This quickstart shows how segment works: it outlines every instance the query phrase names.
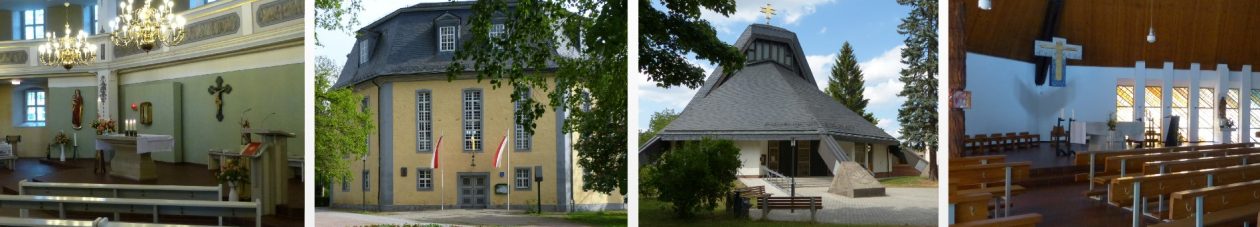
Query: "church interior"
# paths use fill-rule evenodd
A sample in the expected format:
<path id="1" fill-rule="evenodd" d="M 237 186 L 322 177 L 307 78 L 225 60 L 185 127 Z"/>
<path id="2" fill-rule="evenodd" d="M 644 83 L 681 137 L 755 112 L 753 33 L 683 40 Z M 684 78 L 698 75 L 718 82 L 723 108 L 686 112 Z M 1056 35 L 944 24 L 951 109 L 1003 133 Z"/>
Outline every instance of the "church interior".
<path id="1" fill-rule="evenodd" d="M 1260 206 L 1260 176 L 1256 156 L 1260 151 L 1253 143 L 1260 141 L 1260 79 L 1256 67 L 1260 62 L 1260 2 L 1219 0 L 1195 1 L 1139 0 L 1095 1 L 1082 0 L 970 0 L 949 2 L 949 45 L 948 87 L 950 95 L 949 224 L 976 225 L 1000 223 L 1006 226 L 1174 226 L 1232 226 L 1255 225 Z"/>
<path id="2" fill-rule="evenodd" d="M 304 122 L 310 119 L 303 113 L 304 0 L 5 0 L 0 2 L 0 106 L 11 107 L 0 111 L 0 193 L 0 225 L 85 226 L 108 221 L 113 226 L 135 226 L 149 224 L 180 225 L 303 226 L 303 166 Z"/>

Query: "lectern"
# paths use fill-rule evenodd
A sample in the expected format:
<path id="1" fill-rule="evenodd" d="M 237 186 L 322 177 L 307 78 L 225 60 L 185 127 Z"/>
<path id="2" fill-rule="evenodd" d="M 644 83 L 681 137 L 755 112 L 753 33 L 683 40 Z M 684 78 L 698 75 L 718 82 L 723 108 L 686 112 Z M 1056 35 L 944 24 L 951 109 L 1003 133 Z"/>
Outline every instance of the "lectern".
<path id="1" fill-rule="evenodd" d="M 252 133 L 260 136 L 262 140 L 260 146 L 252 151 L 242 151 L 242 155 L 251 159 L 250 190 L 256 200 L 261 201 L 263 215 L 273 215 L 277 205 L 285 205 L 287 201 L 287 173 L 287 139 L 295 136 L 295 134 L 280 130 L 260 129 L 246 129 L 245 133 Z"/>

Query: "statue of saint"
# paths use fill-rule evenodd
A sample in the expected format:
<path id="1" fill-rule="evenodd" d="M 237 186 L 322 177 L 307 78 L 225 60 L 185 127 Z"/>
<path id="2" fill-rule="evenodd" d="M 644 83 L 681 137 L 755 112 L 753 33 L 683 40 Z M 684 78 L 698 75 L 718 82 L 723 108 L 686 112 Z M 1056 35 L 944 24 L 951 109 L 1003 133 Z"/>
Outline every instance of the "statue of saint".
<path id="1" fill-rule="evenodd" d="M 74 94 L 72 98 L 72 125 L 73 129 L 78 130 L 82 128 L 82 114 L 83 98 L 80 90 L 76 89 Z"/>

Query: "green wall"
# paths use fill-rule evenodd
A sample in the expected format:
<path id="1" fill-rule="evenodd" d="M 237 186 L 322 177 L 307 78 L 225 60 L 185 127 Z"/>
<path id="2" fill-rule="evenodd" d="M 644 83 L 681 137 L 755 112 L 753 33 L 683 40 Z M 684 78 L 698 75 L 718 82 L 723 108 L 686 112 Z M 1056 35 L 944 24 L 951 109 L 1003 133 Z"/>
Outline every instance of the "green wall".
<path id="1" fill-rule="evenodd" d="M 47 120 L 46 127 L 48 141 L 59 132 L 63 132 L 70 136 L 77 134 L 79 147 L 78 154 L 80 158 L 92 158 L 94 155 L 95 146 L 94 142 L 96 137 L 94 129 L 91 128 L 90 124 L 92 120 L 97 118 L 96 110 L 97 106 L 95 101 L 97 97 L 96 92 L 96 87 L 88 86 L 90 87 L 79 87 L 49 88 L 46 99 L 47 103 Z M 84 100 L 82 117 L 83 121 L 81 130 L 74 130 L 71 126 L 71 115 L 72 104 L 71 99 L 76 89 L 79 89 Z M 68 156 L 72 154 L 67 153 Z"/>
<path id="2" fill-rule="evenodd" d="M 169 162 L 185 162 L 205 164 L 209 149 L 239 150 L 241 146 L 239 121 L 245 109 L 253 109 L 245 114 L 254 128 L 280 129 L 298 135 L 288 140 L 289 157 L 303 157 L 304 133 L 303 64 L 285 65 L 139 83 L 119 86 L 119 115 L 116 119 L 138 118 L 138 112 L 131 110 L 130 105 L 147 101 L 153 103 L 154 121 L 152 125 L 140 125 L 139 131 L 143 134 L 164 134 L 176 136 L 177 152 L 155 154 L 154 160 Z M 81 87 L 77 88 L 55 88 L 50 91 L 48 129 L 50 136 L 60 130 L 70 133 L 70 98 L 75 89 L 81 89 L 85 100 L 84 112 L 85 128 L 79 132 L 81 157 L 90 157 L 95 145 L 89 142 L 95 137 L 94 133 L 87 125 L 88 119 L 95 119 L 95 87 Z M 233 92 L 224 95 L 224 119 L 221 123 L 215 119 L 216 109 L 214 98 L 207 90 L 218 76 L 222 76 L 225 84 L 232 86 Z M 255 135 L 254 141 L 261 141 Z"/>

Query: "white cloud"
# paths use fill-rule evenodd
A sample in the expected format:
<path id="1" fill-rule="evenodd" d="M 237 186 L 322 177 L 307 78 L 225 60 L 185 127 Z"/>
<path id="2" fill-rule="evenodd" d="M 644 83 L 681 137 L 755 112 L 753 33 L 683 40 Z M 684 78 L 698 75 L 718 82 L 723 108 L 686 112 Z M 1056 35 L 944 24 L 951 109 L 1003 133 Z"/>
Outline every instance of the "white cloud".
<path id="1" fill-rule="evenodd" d="M 776 15 L 772 17 L 771 24 L 787 24 L 792 25 L 797 24 L 801 18 L 815 13 L 818 5 L 835 2 L 832 0 L 804 0 L 782 1 L 758 0 L 736 0 L 736 11 L 728 16 L 724 16 L 713 11 L 705 10 L 700 18 L 710 21 L 718 31 L 725 33 L 731 33 L 727 25 L 744 24 L 764 21 L 764 15 L 760 12 L 762 7 L 769 3 L 775 10 Z"/>
<path id="2" fill-rule="evenodd" d="M 900 136 L 899 130 L 901 127 L 896 119 L 878 118 L 878 123 L 876 126 L 882 129 L 895 138 L 899 138 Z"/>
<path id="3" fill-rule="evenodd" d="M 878 57 L 859 63 L 859 67 L 862 69 L 865 83 L 864 97 L 870 99 L 870 105 L 893 104 L 898 106 L 906 99 L 896 96 L 902 89 L 903 83 L 899 81 L 900 72 L 906 65 L 900 62 L 900 53 L 905 45 L 901 45 L 886 51 Z"/>
<path id="4" fill-rule="evenodd" d="M 653 82 L 647 80 L 647 78 L 639 78 L 641 81 L 636 88 L 639 92 L 640 103 L 654 103 L 662 105 L 661 108 L 669 108 L 678 111 L 682 110 L 695 94 L 697 89 L 692 89 L 682 86 L 678 86 L 667 89 L 659 87 Z M 688 58 L 687 62 L 703 69 L 706 77 L 715 70 L 715 66 L 698 63 Z"/>
<path id="5" fill-rule="evenodd" d="M 906 99 L 897 95 L 902 89 L 904 85 L 901 81 L 895 79 L 891 80 L 888 80 L 875 84 L 868 81 L 863 94 L 869 101 L 868 105 L 874 105 L 895 104 L 895 106 L 900 106 Z"/>
<path id="6" fill-rule="evenodd" d="M 825 26 L 824 26 L 820 29 L 819 34 L 826 34 L 826 33 L 828 30 L 829 29 Z"/>
<path id="7" fill-rule="evenodd" d="M 813 74 L 813 76 L 820 90 L 824 89 L 827 85 L 831 68 L 834 63 L 837 53 L 831 53 L 826 55 L 807 55 L 806 58 L 809 64 L 809 68 Z"/>

